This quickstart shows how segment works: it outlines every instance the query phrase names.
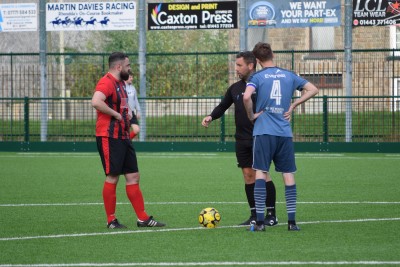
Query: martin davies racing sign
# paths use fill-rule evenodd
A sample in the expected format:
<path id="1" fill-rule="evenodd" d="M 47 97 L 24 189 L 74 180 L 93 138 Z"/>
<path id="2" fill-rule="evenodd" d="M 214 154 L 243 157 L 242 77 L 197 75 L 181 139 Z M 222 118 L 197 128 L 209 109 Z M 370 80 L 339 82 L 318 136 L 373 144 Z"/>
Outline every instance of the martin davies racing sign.
<path id="1" fill-rule="evenodd" d="M 353 0 L 353 27 L 362 26 L 384 26 L 400 24 L 400 0 L 392 0 L 394 1 L 386 0 L 377 0 L 373 1 L 369 0 Z"/>
<path id="2" fill-rule="evenodd" d="M 176 30 L 199 29 L 232 29 L 237 28 L 237 1 L 226 1 L 222 2 L 185 2 L 163 3 L 148 3 L 148 30 Z"/>

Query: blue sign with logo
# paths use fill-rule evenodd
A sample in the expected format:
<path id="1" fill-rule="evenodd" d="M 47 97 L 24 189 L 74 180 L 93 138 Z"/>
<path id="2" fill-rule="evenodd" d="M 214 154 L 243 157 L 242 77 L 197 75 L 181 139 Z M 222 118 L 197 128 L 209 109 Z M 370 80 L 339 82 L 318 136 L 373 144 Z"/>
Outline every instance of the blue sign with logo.
<path id="1" fill-rule="evenodd" d="M 341 20 L 341 0 L 321 1 L 275 0 L 262 1 L 250 0 L 248 2 L 246 18 L 247 23 L 247 27 L 252 28 L 268 27 L 281 28 L 304 27 L 340 26 Z"/>

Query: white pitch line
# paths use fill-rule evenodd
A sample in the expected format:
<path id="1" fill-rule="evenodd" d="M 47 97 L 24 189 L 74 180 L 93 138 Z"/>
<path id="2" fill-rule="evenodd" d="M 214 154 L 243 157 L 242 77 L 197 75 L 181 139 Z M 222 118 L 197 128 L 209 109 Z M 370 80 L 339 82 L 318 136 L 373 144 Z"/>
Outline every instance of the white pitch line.
<path id="1" fill-rule="evenodd" d="M 46 156 L 61 155 L 65 156 L 76 155 L 83 155 L 94 156 L 92 155 L 98 156 L 98 153 L 96 152 L 84 153 L 86 152 L 66 152 L 62 153 L 52 152 L 20 152 L 15 154 L 24 157 L 22 156 L 29 155 L 41 155 Z M 160 156 L 167 155 L 190 156 L 218 156 L 219 154 L 211 152 L 212 153 L 191 153 L 171 152 L 158 152 L 160 153 L 154 152 L 147 153 L 145 152 L 138 152 L 138 154 L 143 155 L 156 155 L 154 156 L 162 155 Z"/>
<path id="2" fill-rule="evenodd" d="M 351 156 L 347 156 L 346 154 L 314 153 L 298 153 L 295 158 L 304 159 L 340 159 L 373 160 L 400 160 L 400 154 L 381 154 L 381 156 L 369 156 L 365 157 Z M 191 153 L 169 152 L 163 152 L 159 153 L 155 152 L 147 153 L 146 152 L 142 153 L 138 152 L 138 158 L 203 158 L 230 158 L 234 157 L 232 152 L 228 152 L 226 155 L 225 152 L 217 153 Z M 42 152 L 44 153 L 36 152 L 21 152 L 13 155 L 9 155 L 5 154 L 0 156 L 0 158 L 21 158 L 44 157 L 67 157 L 71 158 L 94 157 L 98 157 L 98 154 L 94 152 L 90 153 L 78 152 L 62 153 Z"/>
<path id="3" fill-rule="evenodd" d="M 341 201 L 333 202 L 335 201 L 329 202 L 330 201 L 324 202 L 315 202 L 309 201 L 311 202 L 296 202 L 299 204 L 400 204 L 400 202 L 396 201 L 391 202 L 383 201 Z M 279 203 L 286 203 L 284 202 L 276 202 Z"/>
<path id="4" fill-rule="evenodd" d="M 71 237 L 76 237 L 97 236 L 110 235 L 133 234 L 149 233 L 160 232 L 172 232 L 179 231 L 202 230 L 208 230 L 207 228 L 201 227 L 192 227 L 190 228 L 173 228 L 167 229 L 169 228 L 160 229 L 138 230 L 119 231 L 105 232 L 90 233 L 70 234 L 58 235 L 36 236 L 15 237 L 5 238 L 0 238 L 0 241 L 10 241 L 20 240 L 43 239 L 60 238 Z M 220 229 L 227 228 L 234 228 L 245 227 L 243 226 L 221 226 Z"/>
<path id="5" fill-rule="evenodd" d="M 363 157 L 349 156 L 337 157 L 333 157 L 329 155 L 311 156 L 299 155 L 298 157 L 296 154 L 296 159 L 342 159 L 361 160 L 400 160 L 400 157 Z"/>
<path id="6" fill-rule="evenodd" d="M 0 158 L 46 158 L 50 157 L 55 158 L 99 158 L 98 154 L 91 154 L 93 155 L 76 153 L 74 154 L 38 154 L 30 153 L 32 154 L 22 155 L 0 155 Z M 153 155 L 147 154 L 142 155 L 138 154 L 139 159 L 140 158 L 166 158 L 170 159 L 177 158 L 184 158 L 215 159 L 216 157 L 221 158 L 234 158 L 234 155 L 226 155 L 222 156 L 215 154 L 191 154 L 193 155 L 187 154 L 188 155 L 180 154 L 174 154 L 172 153 L 168 155 L 163 155 L 157 154 Z"/>
<path id="7" fill-rule="evenodd" d="M 301 222 L 297 223 L 300 224 L 313 224 L 330 223 L 351 223 L 364 222 L 368 222 L 387 221 L 399 221 L 400 219 L 400 218 L 368 218 L 366 219 L 361 219 L 343 220 L 339 220 L 321 221 Z"/>
<path id="8" fill-rule="evenodd" d="M 111 235 L 134 234 L 139 234 L 161 232 L 170 232 L 185 231 L 196 230 L 209 231 L 209 229 L 202 227 L 191 227 L 189 228 L 166 228 L 160 229 L 138 230 L 119 231 L 105 232 L 90 233 L 68 234 L 51 235 L 39 236 L 30 236 L 12 237 L 8 237 L 0 238 L 0 241 L 18 241 L 22 240 L 45 239 L 66 238 L 77 237 L 98 236 Z M 368 218 L 364 219 L 342 220 L 317 221 L 303 222 L 296 222 L 300 225 L 305 224 L 311 224 L 334 223 L 354 223 L 367 222 L 390 221 L 400 221 L 400 218 Z M 235 225 L 233 226 L 219 226 L 213 230 L 232 228 L 243 228 L 247 226 L 241 226 Z M 274 227 L 287 226 L 283 224 L 280 224 Z"/>
<path id="9" fill-rule="evenodd" d="M 59 206 L 86 206 L 99 205 L 103 205 L 103 203 L 98 202 L 96 203 L 28 203 L 4 204 L 0 204 L 0 207 L 38 207 Z M 396 205 L 400 204 L 400 202 L 378 201 L 375 202 L 371 201 L 340 201 L 336 202 L 332 201 L 322 202 L 304 201 L 306 202 L 297 202 L 297 204 L 314 204 L 318 205 L 323 204 L 336 204 L 343 205 L 347 204 L 374 205 Z M 228 205 L 247 204 L 247 202 L 226 202 L 220 201 L 222 202 L 145 202 L 146 205 L 212 205 L 210 204 L 219 205 Z M 131 203 L 127 202 L 118 202 L 117 205 L 131 205 Z M 285 202 L 275 202 L 278 204 L 285 204 Z"/>
<path id="10" fill-rule="evenodd" d="M 282 261 L 252 262 L 219 262 L 216 261 L 212 262 L 150 262 L 116 263 L 75 263 L 67 264 L 69 263 L 49 264 L 0 264 L 0 267 L 80 267 L 93 266 L 97 267 L 116 266 L 250 266 L 259 266 L 282 265 L 350 265 L 354 266 L 361 265 L 399 265 L 400 261 Z"/>

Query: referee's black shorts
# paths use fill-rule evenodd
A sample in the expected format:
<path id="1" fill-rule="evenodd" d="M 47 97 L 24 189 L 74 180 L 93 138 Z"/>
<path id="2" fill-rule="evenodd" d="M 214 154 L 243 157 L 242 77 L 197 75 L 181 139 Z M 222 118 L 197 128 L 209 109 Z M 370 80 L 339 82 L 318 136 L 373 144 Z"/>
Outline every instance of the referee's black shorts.
<path id="1" fill-rule="evenodd" d="M 117 139 L 106 137 L 101 137 L 97 136 L 96 139 L 98 151 L 102 162 L 104 171 L 106 175 L 118 175 L 130 173 L 134 173 L 138 172 L 138 167 L 135 149 L 129 139 Z"/>
<path id="2" fill-rule="evenodd" d="M 253 140 L 251 139 L 236 139 L 235 146 L 236 155 L 237 161 L 237 166 L 241 168 L 250 168 L 252 167 L 253 159 Z"/>

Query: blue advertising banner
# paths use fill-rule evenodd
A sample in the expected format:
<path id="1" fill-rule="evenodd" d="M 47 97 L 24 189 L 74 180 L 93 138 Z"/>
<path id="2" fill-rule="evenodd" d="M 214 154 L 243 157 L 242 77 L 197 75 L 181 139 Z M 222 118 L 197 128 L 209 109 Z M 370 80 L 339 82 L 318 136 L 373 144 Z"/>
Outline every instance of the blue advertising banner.
<path id="1" fill-rule="evenodd" d="M 255 0 L 248 0 L 247 15 L 246 19 L 248 28 L 281 28 L 304 27 L 315 27 L 340 26 L 341 20 L 341 0 L 319 1 L 278 0 L 259 1 Z"/>

